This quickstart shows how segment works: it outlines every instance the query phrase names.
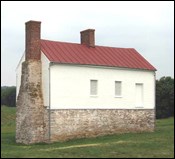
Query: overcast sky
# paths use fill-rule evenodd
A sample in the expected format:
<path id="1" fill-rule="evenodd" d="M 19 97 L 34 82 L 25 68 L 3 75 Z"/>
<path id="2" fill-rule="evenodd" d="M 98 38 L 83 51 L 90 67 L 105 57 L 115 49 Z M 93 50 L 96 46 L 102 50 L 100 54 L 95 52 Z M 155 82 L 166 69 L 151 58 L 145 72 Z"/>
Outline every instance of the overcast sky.
<path id="1" fill-rule="evenodd" d="M 47 2 L 37 2 L 39 1 L 32 2 L 28 1 L 20 2 L 1 1 L 1 81 L 1 86 L 8 85 L 6 86 L 16 85 L 16 74 L 15 69 L 24 51 L 25 45 L 25 22 L 31 20 L 41 21 L 41 38 L 50 40 L 80 43 L 80 31 L 90 28 L 95 29 L 96 44 L 99 45 L 118 47 L 134 48 L 152 64 L 158 70 L 156 73 L 158 79 L 163 76 L 170 76 L 174 78 L 174 1 L 166 2 L 147 2 L 143 1 L 137 2 L 122 2 L 118 1 L 114 2 L 54 2 L 51 1 Z"/>

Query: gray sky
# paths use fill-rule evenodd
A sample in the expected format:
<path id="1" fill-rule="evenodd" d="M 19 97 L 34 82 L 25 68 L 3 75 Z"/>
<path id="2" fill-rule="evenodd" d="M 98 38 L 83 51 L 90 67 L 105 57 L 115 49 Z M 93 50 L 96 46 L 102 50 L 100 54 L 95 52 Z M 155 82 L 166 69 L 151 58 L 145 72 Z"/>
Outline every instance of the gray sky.
<path id="1" fill-rule="evenodd" d="M 80 34 L 79 32 L 85 29 L 91 28 L 95 29 L 96 41 L 96 45 L 100 45 L 118 47 L 134 48 L 143 56 L 155 67 L 157 68 L 157 79 L 163 76 L 170 76 L 174 78 L 174 1 L 154 2 L 155 1 L 147 2 L 143 1 L 139 2 L 122 2 L 118 1 L 114 2 L 56 2 L 51 1 L 47 2 L 37 2 L 39 1 L 32 2 L 28 1 L 19 2 L 1 1 L 1 81 L 1 86 L 8 85 L 16 85 L 16 76 L 15 69 L 24 51 L 25 45 L 25 22 L 31 20 L 41 21 L 41 38 L 50 40 L 80 43 Z"/>

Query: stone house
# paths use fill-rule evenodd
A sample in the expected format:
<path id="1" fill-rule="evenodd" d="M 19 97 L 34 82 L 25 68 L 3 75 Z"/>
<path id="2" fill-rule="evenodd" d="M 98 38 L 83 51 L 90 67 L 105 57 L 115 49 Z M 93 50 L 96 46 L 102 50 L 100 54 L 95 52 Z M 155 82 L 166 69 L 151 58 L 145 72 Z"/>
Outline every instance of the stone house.
<path id="1" fill-rule="evenodd" d="M 63 141 L 74 138 L 94 137 L 109 134 L 131 132 L 154 131 L 155 123 L 155 68 L 133 48 L 123 48 L 100 46 L 95 45 L 95 29 L 90 29 L 80 32 L 81 38 L 81 44 L 73 43 L 44 40 L 40 38 L 40 28 L 41 22 L 35 21 L 28 21 L 26 24 L 26 39 L 25 52 L 20 61 L 17 67 L 17 105 L 16 128 L 16 142 L 28 144 L 32 143 L 43 142 Z"/>

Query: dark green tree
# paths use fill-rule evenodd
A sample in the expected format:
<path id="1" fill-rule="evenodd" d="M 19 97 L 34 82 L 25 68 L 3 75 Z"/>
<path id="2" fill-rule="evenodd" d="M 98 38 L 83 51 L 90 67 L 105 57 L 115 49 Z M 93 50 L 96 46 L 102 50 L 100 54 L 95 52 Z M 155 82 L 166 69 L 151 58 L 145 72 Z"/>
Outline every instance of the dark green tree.
<path id="1" fill-rule="evenodd" d="M 173 79 L 170 77 L 163 77 L 161 78 L 159 79 L 161 80 L 156 80 L 156 118 L 166 118 L 172 116 L 174 116 L 174 79 Z"/>
<path id="2" fill-rule="evenodd" d="M 14 86 L 10 87 L 4 86 L 6 87 L 1 87 L 1 105 L 5 105 L 11 107 L 15 107 L 16 105 L 16 87 Z"/>

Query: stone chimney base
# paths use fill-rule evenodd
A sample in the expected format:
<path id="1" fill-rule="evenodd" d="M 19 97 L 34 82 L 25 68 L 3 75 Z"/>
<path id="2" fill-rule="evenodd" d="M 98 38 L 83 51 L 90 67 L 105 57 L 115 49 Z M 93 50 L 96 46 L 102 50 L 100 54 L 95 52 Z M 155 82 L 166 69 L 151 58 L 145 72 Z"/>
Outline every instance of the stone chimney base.
<path id="1" fill-rule="evenodd" d="M 43 105 L 43 101 L 41 89 L 41 62 L 39 61 L 34 60 L 30 60 L 22 63 L 22 71 L 21 84 L 18 97 L 16 107 L 17 105 L 16 124 L 16 142 L 19 143 L 29 144 L 31 143 L 44 142 L 45 140 L 46 129 L 47 125 L 44 118 L 45 109 Z"/>

